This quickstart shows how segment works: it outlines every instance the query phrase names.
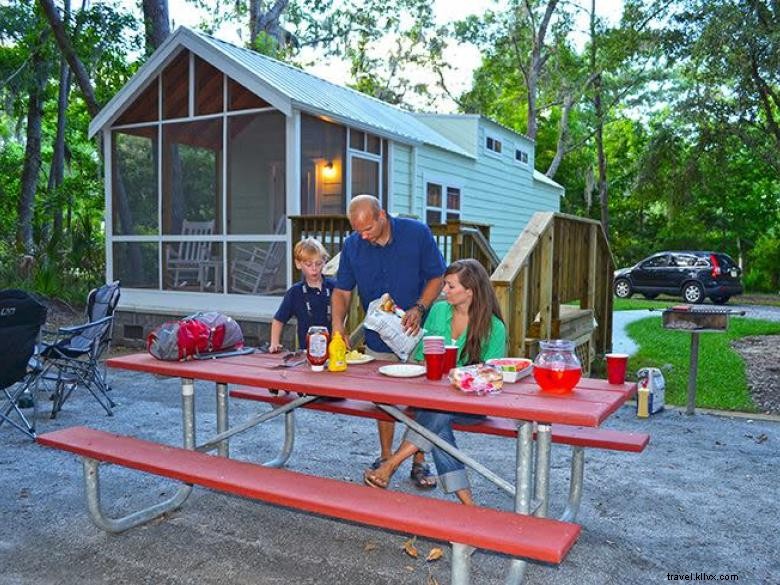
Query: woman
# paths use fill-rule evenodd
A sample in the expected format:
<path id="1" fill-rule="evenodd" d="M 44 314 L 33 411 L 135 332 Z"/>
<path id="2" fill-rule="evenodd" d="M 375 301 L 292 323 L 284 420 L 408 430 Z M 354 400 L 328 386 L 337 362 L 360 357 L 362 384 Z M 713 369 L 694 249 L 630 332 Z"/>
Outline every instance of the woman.
<path id="1" fill-rule="evenodd" d="M 436 303 L 431 309 L 425 324 L 426 332 L 431 335 L 441 335 L 459 346 L 457 365 L 469 365 L 505 355 L 506 331 L 495 294 L 486 271 L 483 266 L 473 259 L 454 261 L 446 270 L 444 276 L 444 293 L 446 302 Z M 371 487 L 386 488 L 393 474 L 402 462 L 418 451 L 432 452 L 440 482 L 445 492 L 454 494 L 466 505 L 474 505 L 464 464 L 442 450 L 414 431 L 407 429 L 404 440 L 396 452 L 376 469 L 369 469 L 364 472 L 364 482 Z M 476 415 L 467 415 L 437 411 L 419 410 L 415 416 L 416 421 L 452 445 L 456 446 L 452 424 L 474 424 L 484 417 Z M 422 348 L 418 348 L 417 359 L 422 358 Z"/>

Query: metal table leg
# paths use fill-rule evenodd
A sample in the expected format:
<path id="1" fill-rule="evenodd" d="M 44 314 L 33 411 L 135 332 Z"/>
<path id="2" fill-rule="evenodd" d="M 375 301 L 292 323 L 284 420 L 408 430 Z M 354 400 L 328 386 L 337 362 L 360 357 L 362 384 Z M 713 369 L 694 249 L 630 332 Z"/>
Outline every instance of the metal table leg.
<path id="1" fill-rule="evenodd" d="M 516 453 L 516 484 L 515 511 L 520 514 L 528 514 L 531 506 L 533 431 L 533 423 L 526 421 L 518 421 L 518 427 Z M 505 583 L 509 585 L 518 585 L 523 579 L 527 565 L 527 561 L 516 559 L 512 559 Z"/>
<path id="2" fill-rule="evenodd" d="M 216 414 L 217 430 L 218 434 L 224 433 L 228 428 L 229 413 L 227 384 L 223 383 L 216 383 Z M 218 455 L 224 457 L 229 457 L 229 439 L 218 442 Z"/>
<path id="3" fill-rule="evenodd" d="M 548 511 L 549 489 L 550 460 L 551 454 L 551 425 L 539 424 L 537 427 L 536 442 L 535 465 L 534 471 L 535 479 L 534 498 L 539 501 L 539 505 L 534 513 L 537 517 L 546 517 Z"/>
<path id="4" fill-rule="evenodd" d="M 194 486 L 183 483 L 172 497 L 164 501 L 119 518 L 112 518 L 106 515 L 103 509 L 100 497 L 100 485 L 99 468 L 102 462 L 84 456 L 83 461 L 85 492 L 89 514 L 95 524 L 102 529 L 111 533 L 119 533 L 147 522 L 179 508 L 187 500 Z M 195 446 L 194 384 L 192 379 L 181 378 L 182 417 L 183 421 L 183 440 L 184 448 L 192 450 Z"/>

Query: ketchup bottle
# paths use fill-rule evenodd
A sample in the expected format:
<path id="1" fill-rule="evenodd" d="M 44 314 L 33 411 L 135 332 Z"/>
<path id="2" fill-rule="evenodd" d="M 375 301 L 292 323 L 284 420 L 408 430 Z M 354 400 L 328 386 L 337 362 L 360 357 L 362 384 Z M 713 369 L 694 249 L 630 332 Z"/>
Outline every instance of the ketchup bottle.
<path id="1" fill-rule="evenodd" d="M 308 328 L 307 337 L 307 358 L 310 364 L 312 371 L 323 371 L 325 362 L 327 361 L 328 353 L 329 333 L 327 327 L 321 326 L 312 326 Z"/>

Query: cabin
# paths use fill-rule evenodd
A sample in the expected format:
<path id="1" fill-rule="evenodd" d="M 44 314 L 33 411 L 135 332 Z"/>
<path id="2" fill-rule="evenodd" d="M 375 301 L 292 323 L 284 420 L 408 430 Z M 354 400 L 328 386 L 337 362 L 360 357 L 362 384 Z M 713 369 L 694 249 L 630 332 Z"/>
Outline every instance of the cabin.
<path id="1" fill-rule="evenodd" d="M 240 320 L 251 344 L 267 337 L 267 326 L 284 292 L 297 279 L 290 253 L 295 242 L 305 235 L 316 235 L 335 256 L 350 228 L 345 213 L 350 198 L 363 192 L 377 196 L 391 214 L 417 217 L 431 226 L 448 260 L 466 256 L 478 257 L 493 272 L 536 212 L 557 213 L 564 188 L 534 169 L 534 141 L 479 115 L 446 115 L 410 112 L 314 76 L 288 64 L 183 27 L 172 34 L 91 122 L 90 136 L 101 136 L 105 159 L 106 279 L 122 281 L 123 292 L 114 335 L 125 343 L 139 342 L 159 322 L 203 310 L 221 310 Z"/>

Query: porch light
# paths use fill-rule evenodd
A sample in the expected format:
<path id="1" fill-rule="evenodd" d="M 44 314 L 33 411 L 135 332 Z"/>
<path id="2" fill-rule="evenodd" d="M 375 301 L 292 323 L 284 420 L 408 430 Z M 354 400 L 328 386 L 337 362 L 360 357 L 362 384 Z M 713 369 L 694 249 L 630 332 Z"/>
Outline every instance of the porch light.
<path id="1" fill-rule="evenodd" d="M 323 176 L 326 178 L 334 178 L 336 175 L 336 171 L 333 162 L 329 161 L 324 165 L 323 170 Z"/>

